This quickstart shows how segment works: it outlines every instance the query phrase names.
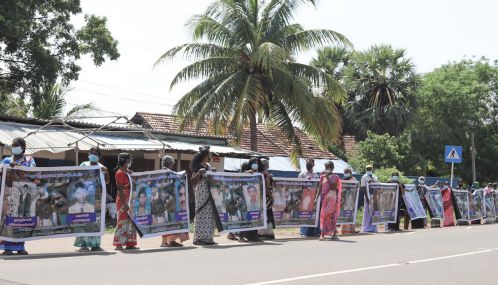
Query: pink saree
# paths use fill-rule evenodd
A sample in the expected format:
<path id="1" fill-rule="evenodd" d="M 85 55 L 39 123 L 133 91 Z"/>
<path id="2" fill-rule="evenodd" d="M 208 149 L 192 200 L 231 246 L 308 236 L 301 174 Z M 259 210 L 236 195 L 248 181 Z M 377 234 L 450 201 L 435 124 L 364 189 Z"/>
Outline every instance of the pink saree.
<path id="1" fill-rule="evenodd" d="M 340 213 L 340 205 L 342 189 L 342 186 L 340 177 L 334 174 L 328 175 L 323 173 L 320 178 L 321 188 L 320 196 L 321 198 L 320 224 L 321 228 L 321 234 L 325 236 L 326 235 L 331 235 L 335 234 L 337 221 Z"/>

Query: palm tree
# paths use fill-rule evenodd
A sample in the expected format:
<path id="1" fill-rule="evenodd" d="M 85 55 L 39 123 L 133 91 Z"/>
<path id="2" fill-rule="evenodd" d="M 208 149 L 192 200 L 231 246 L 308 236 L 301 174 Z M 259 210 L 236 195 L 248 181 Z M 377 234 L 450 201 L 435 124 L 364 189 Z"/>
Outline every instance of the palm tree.
<path id="1" fill-rule="evenodd" d="M 66 106 L 66 102 L 65 98 L 67 93 L 70 89 L 66 87 L 55 84 L 54 85 L 47 87 L 41 89 L 41 92 L 36 95 L 37 101 L 32 103 L 32 113 L 35 118 L 42 119 L 49 119 L 63 115 L 63 111 Z M 92 103 L 87 103 L 89 104 L 76 105 L 65 114 L 66 118 L 67 117 L 74 115 L 80 112 L 85 111 L 96 110 Z"/>
<path id="2" fill-rule="evenodd" d="M 299 6 L 308 3 L 315 5 L 315 0 L 217 0 L 212 3 L 203 14 L 193 16 L 188 23 L 193 29 L 194 42 L 172 48 L 160 57 L 156 64 L 172 59 L 181 54 L 186 58 L 195 62 L 180 70 L 171 83 L 171 88 L 184 81 L 202 79 L 202 82 L 185 94 L 175 106 L 174 111 L 179 118 L 182 126 L 194 122 L 199 126 L 207 122 L 214 126 L 224 126 L 239 138 L 244 126 L 250 126 L 251 144 L 252 150 L 257 151 L 257 121 L 273 124 L 282 130 L 294 148 L 292 156 L 294 160 L 302 153 L 300 142 L 294 130 L 294 123 L 299 123 L 305 131 L 323 145 L 338 139 L 342 120 L 334 104 L 345 99 L 346 93 L 332 77 L 318 68 L 296 62 L 295 58 L 296 54 L 321 46 L 338 43 L 348 46 L 352 45 L 342 34 L 329 30 L 305 30 L 301 25 L 291 22 Z M 314 91 L 320 88 L 326 88 L 330 92 L 323 94 Z"/>
<path id="3" fill-rule="evenodd" d="M 356 53 L 343 71 L 344 79 L 344 85 L 349 95 L 348 103 L 344 107 L 345 111 L 344 122 L 345 132 L 354 134 L 361 139 L 365 137 L 368 130 L 381 134 L 400 135 L 412 119 L 416 109 L 415 93 L 420 84 L 420 79 L 415 70 L 415 66 L 410 58 L 406 57 L 405 49 L 394 49 L 389 45 L 374 46 L 363 52 Z"/>
<path id="4" fill-rule="evenodd" d="M 341 80 L 343 71 L 348 64 L 351 58 L 352 51 L 346 47 L 342 46 L 343 47 L 326 47 L 317 51 L 317 57 L 313 58 L 310 64 L 315 67 L 320 69 L 326 73 L 330 75 L 337 80 Z"/>

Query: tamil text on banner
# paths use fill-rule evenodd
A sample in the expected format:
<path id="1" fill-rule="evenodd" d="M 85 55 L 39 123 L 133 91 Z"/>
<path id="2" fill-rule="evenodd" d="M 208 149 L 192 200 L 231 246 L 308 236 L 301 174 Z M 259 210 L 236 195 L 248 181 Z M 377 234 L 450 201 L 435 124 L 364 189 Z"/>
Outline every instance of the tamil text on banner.
<path id="1" fill-rule="evenodd" d="M 483 189 L 476 189 L 471 195 L 470 193 L 469 202 L 469 218 L 471 221 L 475 220 L 479 220 L 483 218 L 483 200 L 484 196 L 483 193 Z"/>
<path id="2" fill-rule="evenodd" d="M 496 217 L 496 213 L 495 198 L 494 192 L 490 192 L 484 196 L 484 211 L 485 215 L 484 216 L 487 220 L 494 221 L 495 221 Z"/>
<path id="3" fill-rule="evenodd" d="M 454 207 L 455 211 L 458 211 L 459 215 L 456 215 L 461 217 L 461 218 L 457 220 L 464 221 L 469 221 L 470 217 L 469 216 L 469 192 L 465 190 L 453 190 L 452 193 L 454 200 Z"/>
<path id="4" fill-rule="evenodd" d="M 425 198 L 430 211 L 431 219 L 438 220 L 444 220 L 444 212 L 442 196 L 441 189 L 437 188 L 426 188 L 424 192 L 425 194 Z"/>
<path id="5" fill-rule="evenodd" d="M 223 227 L 223 231 L 246 231 L 266 228 L 267 224 L 266 209 L 266 193 L 263 175 L 259 173 L 252 174 L 244 173 L 207 172 L 207 177 L 214 204 L 221 221 Z"/>
<path id="6" fill-rule="evenodd" d="M 308 180 L 310 179 L 288 178 L 274 178 L 273 183 L 273 193 L 272 193 L 274 202 L 272 208 L 276 227 L 282 228 L 287 227 L 316 227 L 318 223 L 318 210 L 315 203 L 315 198 L 318 191 L 319 181 L 318 179 Z"/>
<path id="7" fill-rule="evenodd" d="M 129 204 L 130 214 L 140 236 L 144 238 L 168 234 L 188 232 L 189 228 L 188 190 L 185 172 L 178 173 L 166 170 L 155 171 L 136 173 L 131 174 L 132 188 Z"/>
<path id="8" fill-rule="evenodd" d="M 359 183 L 355 181 L 348 181 L 342 180 L 342 187 L 341 202 L 340 213 L 337 224 L 341 225 L 346 224 L 355 224 L 357 212 L 358 199 L 359 195 Z"/>
<path id="9" fill-rule="evenodd" d="M 390 183 L 368 183 L 368 193 L 369 197 L 372 216 L 372 224 L 375 225 L 387 223 L 395 223 L 397 218 L 398 199 L 398 195 L 399 189 L 398 184 Z"/>
<path id="10" fill-rule="evenodd" d="M 105 200 L 105 188 L 104 179 L 99 166 L 81 167 L 54 167 L 44 168 L 38 167 L 32 168 L 4 166 L 0 198 L 3 202 L 0 206 L 1 217 L 0 224 L 2 225 L 0 239 L 8 241 L 25 241 L 46 238 L 76 236 L 93 236 L 103 234 L 104 228 Z"/>
<path id="11" fill-rule="evenodd" d="M 403 197 L 410 219 L 417 219 L 426 218 L 426 213 L 415 185 L 413 184 L 407 184 L 405 187 L 405 191 L 403 195 Z"/>

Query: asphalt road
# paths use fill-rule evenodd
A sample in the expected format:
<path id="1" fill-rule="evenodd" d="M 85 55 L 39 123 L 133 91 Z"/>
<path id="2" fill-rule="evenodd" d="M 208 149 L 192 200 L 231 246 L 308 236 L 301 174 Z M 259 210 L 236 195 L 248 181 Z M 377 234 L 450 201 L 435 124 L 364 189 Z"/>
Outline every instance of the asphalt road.
<path id="1" fill-rule="evenodd" d="M 498 225 L 481 225 L 476 226 L 430 229 L 399 233 L 382 233 L 370 235 L 343 236 L 340 241 L 321 241 L 297 238 L 288 238 L 257 244 L 243 244 L 232 242 L 220 237 L 221 245 L 208 248 L 197 248 L 188 243 L 184 249 L 159 249 L 154 247 L 158 240 L 140 242 L 141 250 L 133 253 L 123 253 L 110 250 L 100 254 L 82 254 L 71 252 L 71 239 L 65 239 L 31 242 L 29 246 L 33 255 L 21 258 L 0 258 L 0 284 L 282 284 L 440 284 L 498 284 Z M 67 252 L 51 254 L 45 252 L 57 252 L 63 246 Z M 110 236 L 106 236 L 104 242 L 110 241 Z"/>

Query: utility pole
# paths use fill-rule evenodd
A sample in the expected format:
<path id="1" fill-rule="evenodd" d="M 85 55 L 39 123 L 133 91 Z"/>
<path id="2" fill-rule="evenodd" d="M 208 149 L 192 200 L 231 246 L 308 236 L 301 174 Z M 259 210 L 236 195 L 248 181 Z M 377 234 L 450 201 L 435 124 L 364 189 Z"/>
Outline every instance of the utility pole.
<path id="1" fill-rule="evenodd" d="M 474 128 L 472 128 L 471 133 L 471 149 L 472 167 L 472 177 L 473 181 L 471 182 L 476 182 L 476 173 L 475 156 L 476 152 L 475 147 L 475 143 L 474 136 L 475 138 Z"/>

